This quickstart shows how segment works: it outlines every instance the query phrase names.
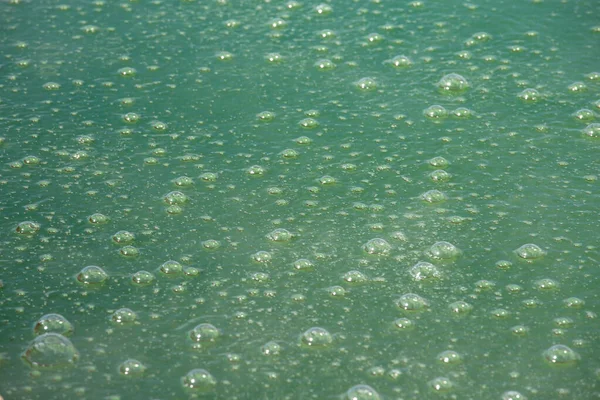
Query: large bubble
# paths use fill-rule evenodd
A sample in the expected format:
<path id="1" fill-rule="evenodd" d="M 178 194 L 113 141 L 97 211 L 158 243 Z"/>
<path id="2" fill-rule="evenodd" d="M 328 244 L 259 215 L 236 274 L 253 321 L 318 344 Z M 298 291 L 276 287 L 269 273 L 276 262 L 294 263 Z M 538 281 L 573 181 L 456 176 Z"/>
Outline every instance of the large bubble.
<path id="1" fill-rule="evenodd" d="M 69 339 L 62 335 L 57 333 L 47 333 L 37 337 L 30 344 L 22 355 L 22 358 L 32 367 L 45 369 L 66 367 L 74 364 L 79 357 L 79 353 Z"/>

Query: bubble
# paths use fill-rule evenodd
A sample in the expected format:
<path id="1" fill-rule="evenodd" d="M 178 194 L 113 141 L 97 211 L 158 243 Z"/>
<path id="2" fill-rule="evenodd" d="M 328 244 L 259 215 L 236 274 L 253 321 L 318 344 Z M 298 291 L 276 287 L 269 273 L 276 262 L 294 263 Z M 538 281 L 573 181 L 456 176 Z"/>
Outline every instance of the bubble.
<path id="1" fill-rule="evenodd" d="M 574 82 L 568 86 L 568 91 L 573 92 L 583 92 L 588 90 L 586 89 L 588 89 L 586 84 L 582 82 Z"/>
<path id="2" fill-rule="evenodd" d="M 234 58 L 233 54 L 227 51 L 220 51 L 216 53 L 215 56 L 219 61 L 230 61 Z"/>
<path id="3" fill-rule="evenodd" d="M 377 82 L 372 78 L 368 77 L 364 77 L 355 82 L 354 83 L 355 87 L 362 91 L 371 91 L 377 89 Z"/>
<path id="4" fill-rule="evenodd" d="M 32 235 L 38 232 L 40 228 L 40 224 L 37 223 L 32 221 L 25 221 L 18 224 L 15 230 L 17 233 L 27 235 Z"/>
<path id="5" fill-rule="evenodd" d="M 124 68 L 120 68 L 117 72 L 119 76 L 126 77 L 132 77 L 136 75 L 138 73 L 137 72 L 134 68 L 130 67 L 122 67 Z"/>
<path id="6" fill-rule="evenodd" d="M 547 278 L 543 278 L 545 279 L 541 279 L 534 282 L 534 288 L 540 290 L 554 290 L 558 289 L 559 285 L 557 281 Z"/>
<path id="7" fill-rule="evenodd" d="M 331 185 L 336 183 L 336 179 L 334 177 L 327 175 L 325 175 L 319 178 L 319 183 L 322 185 Z"/>
<path id="8" fill-rule="evenodd" d="M 444 118 L 448 116 L 448 112 L 443 106 L 439 105 L 431 105 L 423 111 L 423 115 L 428 118 L 434 120 L 438 120 Z"/>
<path id="9" fill-rule="evenodd" d="M 542 304 L 539 300 L 535 299 L 526 299 L 522 302 L 525 308 L 536 308 Z M 521 287 L 517 287 L 515 291 L 516 292 L 521 291 Z"/>
<path id="10" fill-rule="evenodd" d="M 328 59 L 319 59 L 319 60 L 315 62 L 314 67 L 322 71 L 329 71 L 335 69 L 336 65 L 335 63 Z"/>
<path id="11" fill-rule="evenodd" d="M 295 269 L 300 270 L 310 270 L 314 269 L 314 265 L 313 262 L 307 259 L 299 259 L 295 261 L 293 265 Z"/>
<path id="12" fill-rule="evenodd" d="M 61 86 L 59 83 L 53 82 L 48 82 L 43 85 L 43 88 L 48 91 L 52 91 L 59 90 Z"/>
<path id="13" fill-rule="evenodd" d="M 258 251 L 251 256 L 254 261 L 260 263 L 267 263 L 271 261 L 272 259 L 272 254 L 266 251 Z"/>
<path id="14" fill-rule="evenodd" d="M 466 79 L 462 76 L 456 73 L 452 73 L 444 76 L 437 82 L 437 86 L 439 90 L 445 93 L 460 93 L 465 91 L 469 88 L 469 84 Z"/>
<path id="15" fill-rule="evenodd" d="M 529 328 L 523 325 L 517 325 L 510 328 L 512 334 L 516 336 L 525 336 L 528 334 L 529 330 Z"/>
<path id="16" fill-rule="evenodd" d="M 39 157 L 30 155 L 23 158 L 22 161 L 25 165 L 38 165 L 41 161 Z"/>
<path id="17" fill-rule="evenodd" d="M 201 242 L 203 248 L 207 249 L 208 250 L 215 250 L 221 247 L 221 243 L 219 241 L 212 239 L 211 239 Z"/>
<path id="18" fill-rule="evenodd" d="M 464 301 L 457 301 L 450 304 L 449 303 L 449 307 L 450 311 L 454 314 L 461 315 L 466 315 L 470 313 L 473 309 L 472 305 Z"/>
<path id="19" fill-rule="evenodd" d="M 553 365 L 561 365 L 566 366 L 575 364 L 581 357 L 574 351 L 568 347 L 564 345 L 559 344 L 553 346 L 549 348 L 543 352 L 543 356 L 547 362 Z"/>
<path id="20" fill-rule="evenodd" d="M 441 273 L 436 266 L 428 262 L 421 261 L 416 264 L 410 268 L 409 272 L 413 279 L 417 281 L 430 281 L 437 280 L 441 278 Z"/>
<path id="21" fill-rule="evenodd" d="M 304 128 L 307 129 L 313 129 L 318 127 L 319 126 L 319 122 L 313 118 L 308 117 L 310 118 L 305 118 L 300 121 L 299 120 L 299 125 Z"/>
<path id="22" fill-rule="evenodd" d="M 600 123 L 591 123 L 584 128 L 583 133 L 587 136 L 593 138 L 600 138 Z"/>
<path id="23" fill-rule="evenodd" d="M 184 204 L 188 200 L 187 196 L 183 193 L 179 191 L 172 191 L 163 196 L 163 198 L 164 202 L 170 205 L 180 205 Z"/>
<path id="24" fill-rule="evenodd" d="M 127 244 L 132 243 L 135 239 L 135 235 L 128 231 L 126 231 L 122 230 L 124 231 L 119 231 L 114 234 L 113 233 L 112 239 L 115 243 L 120 244 Z"/>
<path id="25" fill-rule="evenodd" d="M 500 269 L 505 270 L 510 269 L 512 266 L 512 262 L 505 260 L 500 260 L 495 263 L 495 266 Z"/>
<path id="26" fill-rule="evenodd" d="M 572 114 L 572 115 L 575 119 L 583 122 L 587 122 L 591 121 L 595 119 L 595 113 L 592 111 L 588 109 L 581 109 Z"/>
<path id="27" fill-rule="evenodd" d="M 182 379 L 182 384 L 186 389 L 195 391 L 200 392 L 205 392 L 213 390 L 216 386 L 217 382 L 215 378 L 207 371 L 204 369 L 193 369 L 186 374 Z"/>
<path id="28" fill-rule="evenodd" d="M 193 184 L 193 180 L 189 177 L 185 176 L 181 176 L 179 177 L 172 180 L 172 181 L 176 186 L 185 187 L 190 186 Z"/>
<path id="29" fill-rule="evenodd" d="M 446 200 L 447 200 L 447 196 L 442 192 L 438 190 L 429 190 L 421 195 L 420 198 L 424 201 L 430 203 L 440 203 Z"/>
<path id="30" fill-rule="evenodd" d="M 435 391 L 440 393 L 449 391 L 454 388 L 454 383 L 448 378 L 446 377 L 438 377 L 428 382 L 429 386 Z"/>
<path id="31" fill-rule="evenodd" d="M 201 323 L 194 327 L 189 333 L 190 338 L 195 342 L 209 343 L 214 342 L 219 338 L 220 334 L 219 330 L 213 325 L 208 323 Z"/>
<path id="32" fill-rule="evenodd" d="M 59 314 L 51 313 L 43 316 L 35 323 L 33 330 L 35 335 L 40 335 L 48 333 L 56 333 L 62 335 L 68 336 L 73 333 L 74 327 L 66 318 Z"/>
<path id="33" fill-rule="evenodd" d="M 408 293 L 403 295 L 399 298 L 395 302 L 398 307 L 406 311 L 414 311 L 414 312 L 426 310 L 429 306 L 429 302 L 422 297 L 416 294 L 412 293 Z"/>
<path id="34" fill-rule="evenodd" d="M 380 42 L 384 40 L 384 36 L 378 33 L 369 33 L 366 38 L 367 44 L 375 44 Z"/>
<path id="35" fill-rule="evenodd" d="M 178 275 L 182 273 L 183 269 L 182 265 L 178 262 L 173 260 L 171 260 L 164 262 L 160 267 L 160 272 L 166 275 L 172 275 L 170 276 Z"/>
<path id="36" fill-rule="evenodd" d="M 146 286 L 151 284 L 154 282 L 155 278 L 153 274 L 149 272 L 144 270 L 140 270 L 140 271 L 135 272 L 132 276 L 131 280 L 133 284 L 141 286 Z"/>
<path id="37" fill-rule="evenodd" d="M 326 15 L 330 14 L 333 10 L 331 6 L 327 4 L 319 4 L 314 8 L 315 12 L 319 15 Z"/>
<path id="38" fill-rule="evenodd" d="M 122 325 L 130 324 L 134 323 L 137 319 L 137 314 L 129 308 L 121 308 L 112 313 L 111 319 L 114 323 Z"/>
<path id="39" fill-rule="evenodd" d="M 22 354 L 22 357 L 31 367 L 44 369 L 49 368 L 59 368 L 73 365 L 79 357 L 79 353 L 69 339 L 62 335 L 57 333 L 47 333 L 36 337 Z"/>
<path id="40" fill-rule="evenodd" d="M 487 280 L 480 280 L 475 283 L 475 287 L 481 291 L 490 290 L 494 288 L 495 287 L 495 283 Z"/>
<path id="41" fill-rule="evenodd" d="M 342 277 L 342 279 L 348 283 L 355 284 L 360 284 L 365 283 L 369 280 L 367 276 L 361 272 L 356 270 L 352 270 L 350 271 L 345 273 Z"/>
<path id="42" fill-rule="evenodd" d="M 280 354 L 282 349 L 281 345 L 274 341 L 269 341 L 261 347 L 261 351 L 264 355 L 271 356 L 276 356 Z"/>
<path id="43" fill-rule="evenodd" d="M 300 338 L 301 343 L 307 346 L 318 348 L 325 347 L 329 345 L 333 342 L 333 338 L 331 334 L 325 329 L 320 327 L 312 327 L 303 333 Z"/>
<path id="44" fill-rule="evenodd" d="M 435 182 L 444 182 L 448 181 L 451 177 L 451 174 L 447 172 L 444 170 L 439 169 L 434 171 L 429 174 L 430 179 Z"/>
<path id="45" fill-rule="evenodd" d="M 279 53 L 273 52 L 269 53 L 268 52 L 265 56 L 266 61 L 267 61 L 273 64 L 278 64 L 283 62 L 284 61 L 284 57 Z M 260 117 L 259 120 L 261 120 Z"/>
<path id="46" fill-rule="evenodd" d="M 253 165 L 246 169 L 246 173 L 251 176 L 261 176 L 265 174 L 266 173 L 266 169 L 263 167 L 259 165 Z"/>
<path id="47" fill-rule="evenodd" d="M 574 320 L 568 317 L 558 317 L 553 320 L 555 326 L 559 327 L 560 328 L 572 328 L 574 325 Z"/>
<path id="48" fill-rule="evenodd" d="M 405 331 L 409 331 L 413 329 L 415 325 L 413 321 L 407 318 L 399 318 L 394 321 L 394 327 L 398 329 L 399 330 Z"/>
<path id="49" fill-rule="evenodd" d="M 502 394 L 501 400 L 527 400 L 527 397 L 516 391 L 507 391 Z"/>
<path id="50" fill-rule="evenodd" d="M 539 92 L 535 89 L 531 88 L 527 88 L 520 92 L 517 96 L 522 100 L 526 102 L 532 102 L 530 103 L 536 102 L 541 99 L 541 96 Z"/>
<path id="51" fill-rule="evenodd" d="M 454 110 L 451 113 L 453 117 L 463 119 L 467 119 L 473 116 L 474 112 L 471 110 L 467 108 L 463 107 L 459 107 Z"/>
<path id="52" fill-rule="evenodd" d="M 386 63 L 388 63 L 394 67 L 397 68 L 407 68 L 412 66 L 413 65 L 413 61 L 408 57 L 403 55 L 398 55 L 400 56 L 396 56 L 390 60 L 386 61 Z"/>
<path id="53" fill-rule="evenodd" d="M 140 115 L 136 113 L 132 112 L 130 112 L 123 115 L 122 118 L 125 123 L 134 124 L 138 122 L 140 118 Z"/>
<path id="54" fill-rule="evenodd" d="M 287 230 L 282 228 L 278 228 L 267 234 L 266 236 L 268 240 L 276 242 L 286 242 L 290 241 L 293 237 L 293 234 Z"/>
<path id="55" fill-rule="evenodd" d="M 514 251 L 520 257 L 527 260 L 532 260 L 537 259 L 545 255 L 545 253 L 539 246 L 529 243 L 531 244 L 525 244 Z"/>
<path id="56" fill-rule="evenodd" d="M 431 258 L 439 260 L 447 260 L 452 259 L 458 257 L 461 253 L 460 249 L 448 242 L 444 241 L 440 241 L 435 243 L 429 248 L 428 253 Z"/>
<path id="57" fill-rule="evenodd" d="M 181 206 L 177 205 L 170 205 L 165 209 L 168 214 L 173 215 L 177 215 L 182 213 L 183 212 L 183 208 Z"/>
<path id="58" fill-rule="evenodd" d="M 485 32 L 478 32 L 474 34 L 464 43 L 468 46 L 472 46 L 476 44 L 486 42 L 492 39 L 491 35 Z"/>
<path id="59" fill-rule="evenodd" d="M 462 358 L 456 351 L 448 350 L 447 350 L 442 352 L 437 355 L 437 360 L 441 363 L 447 365 L 454 365 L 459 364 L 462 362 Z"/>
<path id="60" fill-rule="evenodd" d="M 346 290 L 341 286 L 336 285 L 328 288 L 327 287 L 327 291 L 331 297 L 341 298 L 345 297 L 346 293 Z"/>
<path id="61" fill-rule="evenodd" d="M 312 139 L 309 139 L 311 138 L 304 136 L 302 136 L 297 138 L 296 137 L 295 142 L 298 144 L 303 145 L 307 145 L 312 143 Z"/>
<path id="62" fill-rule="evenodd" d="M 140 361 L 133 359 L 128 359 L 119 365 L 119 372 L 121 375 L 133 377 L 139 377 L 143 375 L 147 368 Z"/>
<path id="63" fill-rule="evenodd" d="M 360 384 L 354 386 L 347 390 L 344 400 L 380 400 L 380 396 L 375 389 L 368 385 L 364 384 Z"/>
<path id="64" fill-rule="evenodd" d="M 437 156 L 427 161 L 432 166 L 436 168 L 442 169 L 448 167 L 449 163 L 445 158 L 440 156 Z"/>
<path id="65" fill-rule="evenodd" d="M 387 255 L 391 252 L 392 246 L 385 240 L 381 238 L 374 238 L 365 243 L 362 247 L 365 252 L 369 254 L 382 256 Z"/>
<path id="66" fill-rule="evenodd" d="M 256 282 L 261 283 L 267 282 L 270 278 L 269 274 L 262 272 L 254 272 L 253 274 L 252 272 L 249 276 L 251 280 Z"/>
<path id="67" fill-rule="evenodd" d="M 563 299 L 563 303 L 566 308 L 571 308 L 578 309 L 582 308 L 585 304 L 585 301 L 576 297 L 570 297 L 564 300 Z"/>
<path id="68" fill-rule="evenodd" d="M 108 274 L 101 268 L 97 266 L 87 266 L 82 269 L 77 276 L 77 280 L 82 283 L 86 285 L 100 285 L 104 283 L 108 280 Z"/>

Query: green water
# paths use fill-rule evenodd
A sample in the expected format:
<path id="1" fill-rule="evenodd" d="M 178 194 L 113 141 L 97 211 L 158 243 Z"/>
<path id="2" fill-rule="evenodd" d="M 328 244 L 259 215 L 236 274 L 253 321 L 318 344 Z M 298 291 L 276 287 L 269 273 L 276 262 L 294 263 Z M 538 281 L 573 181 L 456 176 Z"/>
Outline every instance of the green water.
<path id="1" fill-rule="evenodd" d="M 183 399 L 192 397 L 218 399 L 600 399 L 599 205 L 600 95 L 600 5 L 594 1 L 367 1 L 86 1 L 10 0 L 0 3 L 0 281 L 0 394 L 6 399 Z M 458 74 L 467 81 L 463 90 L 444 90 L 439 83 L 447 74 Z M 106 272 L 104 283 L 88 283 L 80 271 L 94 264 Z M 53 325 L 37 322 L 46 314 L 58 314 L 68 321 Z M 184 377 L 194 369 L 205 369 L 198 384 Z M 149 271 L 149 284 L 134 283 L 137 271 Z M 516 250 L 527 244 L 534 244 L 533 254 Z M 439 119 L 426 115 L 438 105 Z M 370 385 L 358 395 L 354 385 Z M 59 335 L 42 336 L 45 327 Z"/>

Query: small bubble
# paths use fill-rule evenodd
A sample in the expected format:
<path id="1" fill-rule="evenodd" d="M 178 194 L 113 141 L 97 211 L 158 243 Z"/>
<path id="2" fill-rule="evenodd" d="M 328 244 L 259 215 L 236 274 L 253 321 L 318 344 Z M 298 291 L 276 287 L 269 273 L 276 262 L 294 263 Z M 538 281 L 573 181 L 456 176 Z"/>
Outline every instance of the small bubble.
<path id="1" fill-rule="evenodd" d="M 361 272 L 356 270 L 351 270 L 353 271 L 346 272 L 342 277 L 342 279 L 348 283 L 355 284 L 360 284 L 365 283 L 369 280 L 367 276 Z"/>
<path id="2" fill-rule="evenodd" d="M 276 356 L 280 354 L 282 349 L 281 345 L 274 341 L 269 341 L 261 347 L 261 351 L 264 355 L 271 356 Z"/>
<path id="3" fill-rule="evenodd" d="M 447 196 L 442 192 L 438 190 L 431 190 L 424 193 L 420 196 L 423 201 L 430 203 L 440 203 L 446 200 L 447 200 Z"/>
<path id="4" fill-rule="evenodd" d="M 215 342 L 219 338 L 220 334 L 219 330 L 213 325 L 208 323 L 201 323 L 194 327 L 189 333 L 190 338 L 195 342 L 199 342 L 208 343 Z"/>
<path id="5" fill-rule="evenodd" d="M 78 281 L 86 285 L 100 285 L 104 283 L 108 280 L 108 274 L 101 268 L 97 266 L 86 266 L 78 273 L 77 278 Z"/>
<path id="6" fill-rule="evenodd" d="M 564 300 L 563 299 L 563 303 L 566 308 L 571 308 L 578 309 L 582 308 L 585 304 L 585 301 L 576 297 L 570 297 Z"/>
<path id="7" fill-rule="evenodd" d="M 265 60 L 273 64 L 278 64 L 283 62 L 284 61 L 284 57 L 279 53 L 273 52 L 269 53 L 268 52 L 265 56 Z"/>
<path id="8" fill-rule="evenodd" d="M 310 270 L 314 269 L 314 265 L 313 262 L 307 259 L 300 259 L 295 261 L 293 265 L 295 269 L 300 270 Z"/>
<path id="9" fill-rule="evenodd" d="M 428 262 L 421 261 L 416 264 L 410 268 L 409 272 L 413 279 L 417 281 L 432 281 L 437 280 L 441 278 L 441 273 L 436 266 Z"/>
<path id="10" fill-rule="evenodd" d="M 215 56 L 219 61 L 231 61 L 233 58 L 234 57 L 232 53 L 225 51 L 220 51 L 216 53 Z"/>
<path id="11" fill-rule="evenodd" d="M 480 280 L 475 283 L 475 287 L 481 291 L 485 291 L 493 289 L 495 287 L 495 283 L 487 280 Z"/>
<path id="12" fill-rule="evenodd" d="M 542 304 L 539 300 L 535 299 L 526 299 L 522 301 L 524 307 L 529 308 L 536 308 Z M 521 291 L 521 287 L 517 287 L 515 292 Z"/>
<path id="13" fill-rule="evenodd" d="M 59 314 L 52 313 L 42 316 L 35 324 L 33 330 L 35 335 L 39 336 L 46 333 L 55 333 L 63 335 L 68 336 L 73 333 L 74 327 L 66 318 Z"/>
<path id="14" fill-rule="evenodd" d="M 534 282 L 534 288 L 538 290 L 554 290 L 558 289 L 559 285 L 557 281 L 547 278 L 543 278 L 545 279 L 541 279 Z"/>
<path id="15" fill-rule="evenodd" d="M 343 287 L 339 286 L 335 285 L 337 286 L 332 286 L 328 288 L 327 289 L 328 294 L 332 297 L 338 298 L 342 298 L 346 296 L 346 291 Z"/>
<path id="16" fill-rule="evenodd" d="M 385 239 L 379 238 L 374 238 L 365 243 L 362 247 L 365 252 L 369 254 L 381 256 L 387 255 L 392 251 L 392 247 Z"/>
<path id="17" fill-rule="evenodd" d="M 407 68 L 412 66 L 413 65 L 413 61 L 408 57 L 403 55 L 398 55 L 400 56 L 396 56 L 390 60 L 386 61 L 386 63 L 388 63 L 394 67 L 397 68 Z"/>
<path id="18" fill-rule="evenodd" d="M 111 319 L 115 324 L 125 325 L 134 323 L 137 319 L 137 314 L 129 308 L 122 308 L 117 310 L 112 314 Z"/>
<path id="19" fill-rule="evenodd" d="M 128 231 L 126 231 L 122 230 L 124 231 L 119 231 L 115 233 L 112 237 L 112 239 L 115 243 L 120 244 L 127 244 L 132 243 L 135 239 L 135 235 Z"/>
<path id="20" fill-rule="evenodd" d="M 139 377 L 143 375 L 147 368 L 139 361 L 134 359 L 128 359 L 119 365 L 119 372 L 121 375 L 133 377 Z"/>
<path id="21" fill-rule="evenodd" d="M 286 149 L 281 152 L 280 153 L 281 156 L 286 159 L 293 159 L 298 157 L 299 156 L 299 152 L 293 149 Z"/>
<path id="22" fill-rule="evenodd" d="M 512 334 L 516 336 L 525 336 L 528 334 L 529 330 L 529 328 L 523 325 L 517 325 L 510 328 Z"/>
<path id="23" fill-rule="evenodd" d="M 331 185 L 336 183 L 336 179 L 334 177 L 327 175 L 325 175 L 319 178 L 319 183 L 322 185 Z"/>
<path id="24" fill-rule="evenodd" d="M 588 89 L 585 83 L 581 82 L 574 82 L 568 86 L 568 91 L 571 92 L 578 93 L 586 91 Z"/>
<path id="25" fill-rule="evenodd" d="M 545 255 L 545 252 L 538 246 L 534 244 L 525 244 L 514 251 L 520 257 L 527 260 L 532 260 L 537 259 Z"/>
<path id="26" fill-rule="evenodd" d="M 364 384 L 360 384 L 354 386 L 347 390 L 344 400 L 380 400 L 380 396 L 375 389 L 368 385 Z"/>
<path id="27" fill-rule="evenodd" d="M 133 124 L 138 122 L 140 118 L 140 115 L 136 113 L 132 112 L 128 112 L 130 113 L 127 113 L 122 116 L 123 121 L 130 124 Z"/>
<path id="28" fill-rule="evenodd" d="M 516 391 L 507 391 L 502 394 L 501 399 L 502 400 L 527 400 L 527 397 Z"/>
<path id="29" fill-rule="evenodd" d="M 464 301 L 457 301 L 452 303 L 448 306 L 450 310 L 453 314 L 461 315 L 466 315 L 470 313 L 473 309 L 472 305 Z"/>
<path id="30" fill-rule="evenodd" d="M 269 274 L 262 272 L 254 272 L 250 274 L 249 277 L 252 281 L 259 283 L 264 283 L 268 281 L 269 281 L 270 277 Z"/>
<path id="31" fill-rule="evenodd" d="M 57 333 L 47 333 L 36 337 L 22 354 L 22 358 L 33 368 L 47 369 L 54 368 L 61 368 L 73 365 L 79 357 L 79 353 L 69 339 L 62 335 Z"/>
<path id="32" fill-rule="evenodd" d="M 141 270 L 134 273 L 131 278 L 132 283 L 136 285 L 142 286 L 146 286 L 151 284 L 154 282 L 155 278 L 153 274 L 149 272 L 144 270 Z"/>
<path id="33" fill-rule="evenodd" d="M 474 115 L 473 111 L 467 108 L 463 107 L 459 107 L 452 111 L 451 113 L 453 117 L 461 119 L 466 119 L 470 118 Z"/>
<path id="34" fill-rule="evenodd" d="M 304 128 L 307 129 L 313 129 L 318 127 L 319 126 L 319 122 L 313 118 L 308 117 L 310 118 L 305 118 L 300 121 L 299 120 L 299 125 Z"/>
<path id="35" fill-rule="evenodd" d="M 541 96 L 539 92 L 535 89 L 531 88 L 527 88 L 520 92 L 517 96 L 522 100 L 526 102 L 532 102 L 530 103 L 536 102 L 541 99 Z"/>
<path id="36" fill-rule="evenodd" d="M 452 175 L 444 170 L 440 169 L 438 170 L 432 171 L 429 175 L 430 179 L 435 182 L 445 182 L 449 180 L 450 180 L 451 176 Z"/>
<path id="37" fill-rule="evenodd" d="M 559 344 L 551 347 L 544 351 L 543 355 L 547 362 L 553 365 L 562 365 L 566 366 L 575 364 L 580 358 L 578 354 L 574 351 L 568 347 L 564 345 Z"/>
<path id="38" fill-rule="evenodd" d="M 462 361 L 462 357 L 456 352 L 451 350 L 447 350 L 442 352 L 437 355 L 437 360 L 441 363 L 447 365 L 451 365 L 460 364 Z"/>
<path id="39" fill-rule="evenodd" d="M 431 258 L 439 260 L 447 260 L 452 259 L 458 257 L 461 253 L 460 249 L 448 242 L 444 241 L 440 241 L 433 244 L 428 250 L 428 254 Z"/>
<path id="40" fill-rule="evenodd" d="M 266 251 L 258 251 L 251 256 L 254 261 L 260 263 L 269 263 L 272 259 L 272 254 Z"/>
<path id="41" fill-rule="evenodd" d="M 583 133 L 587 136 L 593 138 L 600 138 L 600 123 L 591 123 L 584 128 Z"/>
<path id="42" fill-rule="evenodd" d="M 199 179 L 205 182 L 215 182 L 217 179 L 217 175 L 216 173 L 208 172 L 204 172 L 206 173 L 202 173 L 199 177 Z"/>
<path id="43" fill-rule="evenodd" d="M 185 194 L 179 191 L 172 191 L 163 196 L 163 198 L 164 202 L 170 205 L 181 205 L 187 202 L 188 198 Z"/>
<path id="44" fill-rule="evenodd" d="M 257 165 L 253 165 L 246 169 L 246 173 L 251 176 L 261 176 L 265 174 L 266 173 L 266 169 L 264 167 Z"/>
<path id="45" fill-rule="evenodd" d="M 448 167 L 449 163 L 445 158 L 440 156 L 437 156 L 427 161 L 432 166 L 436 168 L 442 169 Z"/>
<path id="46" fill-rule="evenodd" d="M 574 325 L 574 320 L 568 317 L 558 317 L 553 320 L 555 326 L 559 327 L 560 328 L 572 328 Z"/>
<path id="47" fill-rule="evenodd" d="M 407 318 L 399 318 L 394 321 L 394 327 L 399 330 L 405 331 L 409 331 L 413 329 L 414 329 L 415 325 L 413 321 Z"/>
<path id="48" fill-rule="evenodd" d="M 421 296 L 412 293 L 408 293 L 403 295 L 395 301 L 396 305 L 400 308 L 407 311 L 414 311 L 414 312 L 426 310 L 429 306 L 429 302 Z"/>
<path id="49" fill-rule="evenodd" d="M 512 266 L 512 262 L 505 260 L 500 260 L 495 263 L 495 266 L 500 269 L 505 270 L 510 269 Z"/>
<path id="50" fill-rule="evenodd" d="M 453 93 L 451 94 L 461 93 L 465 91 L 469 88 L 469 84 L 466 79 L 462 76 L 456 73 L 452 73 L 444 76 L 436 84 L 440 91 L 447 93 Z"/>
<path id="51" fill-rule="evenodd" d="M 303 145 L 307 145 L 312 143 L 312 139 L 309 139 L 311 138 L 304 136 L 302 136 L 297 138 L 296 137 L 295 142 L 298 144 Z"/>
<path id="52" fill-rule="evenodd" d="M 43 88 L 48 91 L 54 91 L 59 90 L 61 86 L 59 83 L 53 82 L 48 82 L 43 85 Z"/>
<path id="53" fill-rule="evenodd" d="M 329 345 L 333 342 L 333 338 L 331 334 L 325 329 L 320 327 L 312 327 L 303 333 L 300 338 L 301 343 L 307 346 L 314 347 L 325 347 Z"/>
<path id="54" fill-rule="evenodd" d="M 175 275 L 179 275 L 182 273 L 183 269 L 182 265 L 178 262 L 173 260 L 171 260 L 164 262 L 160 267 L 160 272 L 166 275 L 174 276 Z"/>
<path id="55" fill-rule="evenodd" d="M 594 112 L 592 110 L 586 109 L 581 109 L 572 114 L 572 115 L 574 119 L 584 122 L 588 122 L 594 120 L 596 116 Z"/>
<path id="56" fill-rule="evenodd" d="M 319 59 L 319 60 L 315 62 L 314 67 L 322 71 L 329 71 L 335 69 L 336 65 L 335 63 L 328 59 Z"/>
<path id="57" fill-rule="evenodd" d="M 221 247 L 221 243 L 218 241 L 213 239 L 209 239 L 209 240 L 204 241 L 201 243 L 203 248 L 210 250 L 215 250 Z"/>
<path id="58" fill-rule="evenodd" d="M 423 111 L 423 115 L 428 118 L 433 120 L 437 120 L 445 118 L 448 116 L 448 112 L 443 106 L 439 105 L 431 105 Z"/>
<path id="59" fill-rule="evenodd" d="M 98 27 L 94 25 L 84 25 L 84 26 L 80 28 L 83 33 L 88 34 L 94 34 L 98 32 L 100 30 L 99 27 Z"/>
<path id="60" fill-rule="evenodd" d="M 276 242 L 286 242 L 290 241 L 293 237 L 293 234 L 287 230 L 282 228 L 278 228 L 267 234 L 266 236 L 268 240 Z"/>
<path id="61" fill-rule="evenodd" d="M 319 15 L 326 15 L 330 14 L 333 10 L 331 6 L 327 4 L 318 4 L 314 9 L 315 12 Z"/>
<path id="62" fill-rule="evenodd" d="M 216 386 L 217 382 L 215 378 L 207 371 L 204 369 L 193 369 L 186 374 L 182 379 L 182 384 L 186 389 L 195 391 L 200 392 L 205 392 L 213 390 Z"/>
<path id="63" fill-rule="evenodd" d="M 265 111 L 258 113 L 256 116 L 259 121 L 264 122 L 270 122 L 274 120 L 275 118 L 275 113 L 274 113 L 270 111 Z"/>
<path id="64" fill-rule="evenodd" d="M 134 68 L 130 67 L 123 67 L 125 68 L 120 68 L 117 72 L 119 76 L 126 77 L 132 77 L 136 75 L 138 73 L 137 72 Z"/>
<path id="65" fill-rule="evenodd" d="M 32 235 L 38 232 L 40 228 L 40 224 L 37 223 L 32 221 L 25 221 L 18 224 L 15 230 L 17 233 L 25 235 Z"/>
<path id="66" fill-rule="evenodd" d="M 438 377 L 428 382 L 429 386 L 435 391 L 439 393 L 447 392 L 453 389 L 454 385 L 452 381 L 449 378 L 445 377 Z"/>
<path id="67" fill-rule="evenodd" d="M 371 91 L 377 89 L 377 82 L 372 78 L 368 77 L 364 77 L 354 83 L 355 87 L 362 91 Z"/>

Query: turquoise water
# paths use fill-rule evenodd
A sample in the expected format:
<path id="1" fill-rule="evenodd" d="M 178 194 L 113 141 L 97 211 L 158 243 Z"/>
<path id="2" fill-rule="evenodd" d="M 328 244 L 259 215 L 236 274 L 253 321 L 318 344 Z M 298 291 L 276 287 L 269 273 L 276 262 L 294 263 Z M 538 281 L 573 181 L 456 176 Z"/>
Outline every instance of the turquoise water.
<path id="1" fill-rule="evenodd" d="M 590 399 L 600 397 L 599 254 L 598 244 L 600 101 L 600 6 L 594 1 L 474 2 L 408 2 L 154 1 L 30 2 L 14 0 L 1 3 L 0 120 L 0 225 L 0 394 L 6 399 L 140 398 L 389 399 Z"/>

